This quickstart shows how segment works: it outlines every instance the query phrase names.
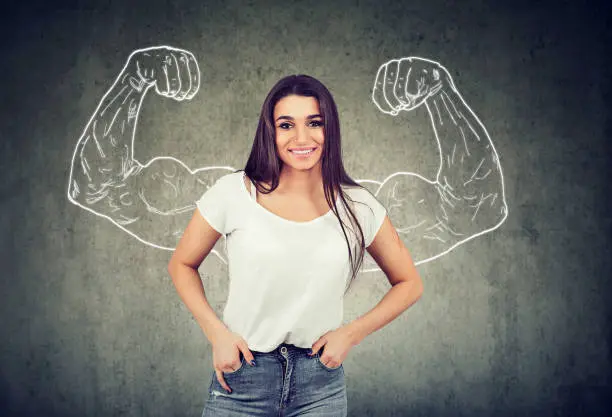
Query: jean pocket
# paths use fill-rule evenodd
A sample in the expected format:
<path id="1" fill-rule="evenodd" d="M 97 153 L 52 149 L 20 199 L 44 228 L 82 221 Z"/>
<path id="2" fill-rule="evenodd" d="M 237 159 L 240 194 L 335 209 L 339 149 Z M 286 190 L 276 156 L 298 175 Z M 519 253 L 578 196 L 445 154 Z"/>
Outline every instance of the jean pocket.
<path id="1" fill-rule="evenodd" d="M 246 360 L 243 354 L 241 353 L 240 352 L 241 359 L 240 366 L 235 370 L 227 372 L 223 371 L 223 375 L 232 375 L 236 374 L 242 370 L 245 366 Z"/>
<path id="2" fill-rule="evenodd" d="M 342 364 L 336 367 L 329 367 L 321 362 L 321 358 L 318 352 L 316 355 L 316 359 L 319 365 L 324 369 L 328 371 L 335 371 L 340 369 L 341 367 L 342 369 Z"/>

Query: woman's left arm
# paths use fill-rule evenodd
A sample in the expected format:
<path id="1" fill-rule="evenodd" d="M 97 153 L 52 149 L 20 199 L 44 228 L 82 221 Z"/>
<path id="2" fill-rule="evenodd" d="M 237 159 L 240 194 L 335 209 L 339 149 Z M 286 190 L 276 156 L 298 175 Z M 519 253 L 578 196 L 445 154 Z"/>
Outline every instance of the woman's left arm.
<path id="1" fill-rule="evenodd" d="M 345 326 L 354 346 L 360 343 L 366 336 L 388 324 L 418 300 L 423 292 L 423 283 L 410 254 L 387 215 L 384 220 L 375 238 L 367 250 L 387 277 L 392 286 L 378 304 L 365 314 L 359 317 Z"/>
<path id="2" fill-rule="evenodd" d="M 326 333 L 312 344 L 312 353 L 317 352 L 324 347 L 320 357 L 321 362 L 329 367 L 339 366 L 347 356 L 351 348 L 358 344 L 369 334 L 381 328 L 393 320 L 420 298 L 423 291 L 422 281 L 408 250 L 398 235 L 388 216 L 386 216 L 373 241 L 367 249 L 372 257 L 386 275 L 392 287 L 376 306 L 366 313 L 349 323 Z"/>

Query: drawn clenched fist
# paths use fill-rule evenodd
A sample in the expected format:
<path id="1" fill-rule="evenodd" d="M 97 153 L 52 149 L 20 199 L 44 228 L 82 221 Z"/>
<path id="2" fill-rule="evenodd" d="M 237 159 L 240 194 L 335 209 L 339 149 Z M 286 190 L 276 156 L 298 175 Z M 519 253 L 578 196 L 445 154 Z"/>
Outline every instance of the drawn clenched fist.
<path id="1" fill-rule="evenodd" d="M 200 74 L 197 62 L 193 54 L 188 51 L 167 46 L 156 46 L 133 51 L 128 60 L 126 69 L 130 77 L 130 84 L 139 91 L 154 84 L 156 93 L 180 101 L 191 98 L 197 93 L 200 83 Z"/>
<path id="2" fill-rule="evenodd" d="M 410 111 L 422 104 L 426 99 L 437 92 L 444 85 L 452 86 L 452 80 L 447 70 L 437 62 L 417 57 L 408 57 L 399 59 L 393 59 L 380 66 L 375 79 L 372 99 L 381 112 L 388 114 L 395 115 L 402 110 Z"/>

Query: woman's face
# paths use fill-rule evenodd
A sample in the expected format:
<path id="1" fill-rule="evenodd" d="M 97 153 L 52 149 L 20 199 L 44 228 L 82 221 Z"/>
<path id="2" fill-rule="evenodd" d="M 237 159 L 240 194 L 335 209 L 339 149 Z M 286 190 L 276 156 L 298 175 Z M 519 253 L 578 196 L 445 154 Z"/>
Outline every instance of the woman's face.
<path id="1" fill-rule="evenodd" d="M 324 142 L 324 135 L 323 118 L 320 112 L 317 98 L 294 95 L 289 95 L 279 100 L 276 104 L 274 110 L 274 120 L 277 151 L 280 158 L 285 164 L 284 169 L 289 168 L 300 170 L 309 170 L 316 166 L 320 163 Z M 300 150 L 312 150 L 307 154 L 296 152 Z"/>

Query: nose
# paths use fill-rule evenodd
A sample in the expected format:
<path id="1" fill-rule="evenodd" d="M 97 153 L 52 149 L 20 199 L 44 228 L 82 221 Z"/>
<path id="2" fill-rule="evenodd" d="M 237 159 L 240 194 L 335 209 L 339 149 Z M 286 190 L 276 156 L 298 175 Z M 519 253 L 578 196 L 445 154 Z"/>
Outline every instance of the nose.
<path id="1" fill-rule="evenodd" d="M 304 140 L 308 140 L 309 134 L 307 127 L 302 125 L 298 125 L 296 131 L 296 136 L 298 143 L 300 143 Z"/>

